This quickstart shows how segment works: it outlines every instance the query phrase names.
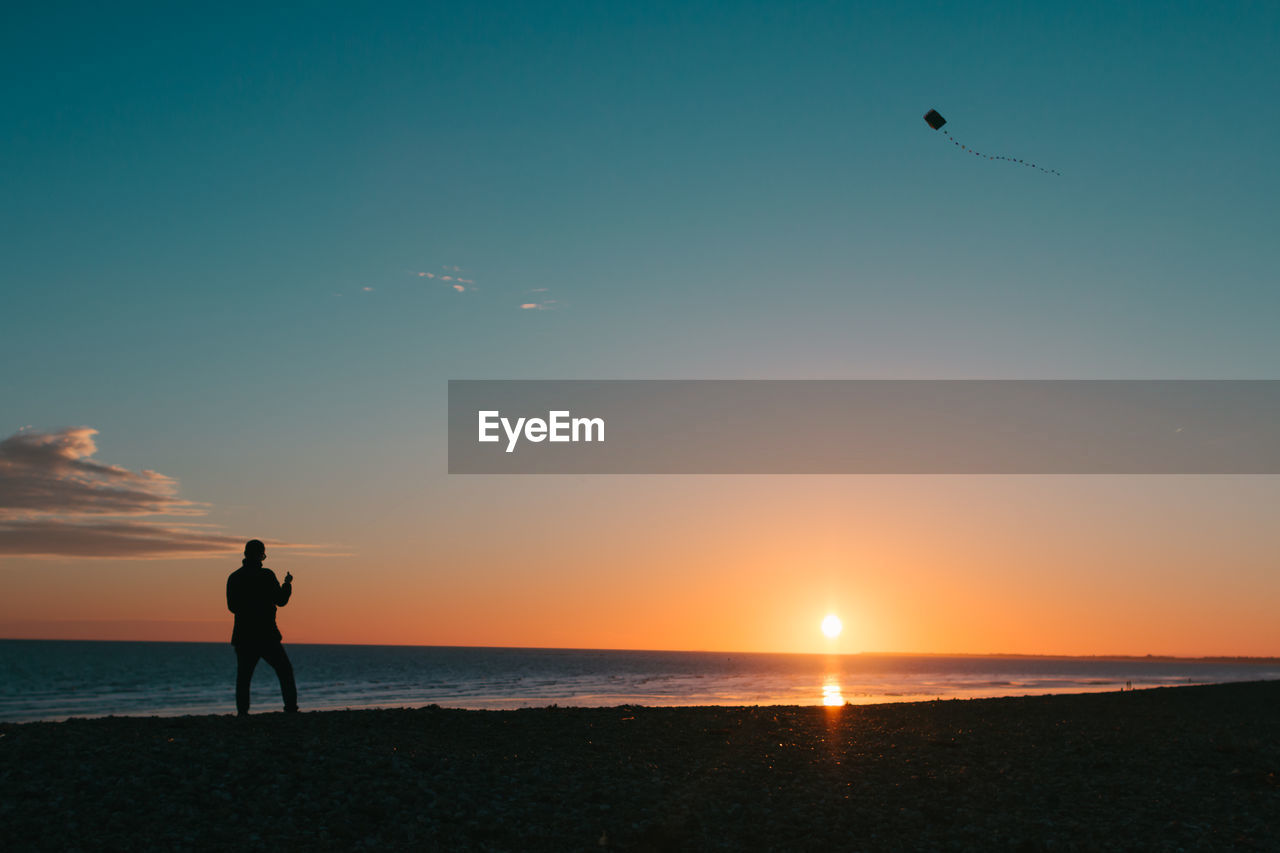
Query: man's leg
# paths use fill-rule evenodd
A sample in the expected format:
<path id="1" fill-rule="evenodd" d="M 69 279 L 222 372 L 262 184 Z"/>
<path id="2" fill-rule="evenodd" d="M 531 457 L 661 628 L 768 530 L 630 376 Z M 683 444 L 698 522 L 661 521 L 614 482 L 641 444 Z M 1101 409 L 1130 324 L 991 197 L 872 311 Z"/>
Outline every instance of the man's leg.
<path id="1" fill-rule="evenodd" d="M 262 649 L 262 657 L 275 670 L 280 682 L 285 712 L 294 712 L 298 710 L 296 684 L 291 663 L 281 643 L 277 642 Z"/>
<path id="2" fill-rule="evenodd" d="M 247 715 L 250 707 L 250 690 L 251 680 L 259 658 L 259 650 L 254 646 L 247 644 L 234 646 L 237 658 L 236 699 L 237 711 L 239 715 Z"/>

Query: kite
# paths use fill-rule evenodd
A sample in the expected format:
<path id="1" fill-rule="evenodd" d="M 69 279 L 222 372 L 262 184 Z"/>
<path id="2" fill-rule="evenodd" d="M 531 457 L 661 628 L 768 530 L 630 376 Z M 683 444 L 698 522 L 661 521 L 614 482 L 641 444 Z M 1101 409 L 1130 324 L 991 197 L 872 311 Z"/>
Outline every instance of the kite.
<path id="1" fill-rule="evenodd" d="M 1061 173 L 1056 170 L 1045 168 L 1029 161 L 1002 155 L 988 155 L 961 144 L 947 131 L 943 129 L 942 133 L 957 147 L 983 159 L 1004 161 L 1036 169 L 1041 172 L 1047 174 L 1060 175 Z M 923 117 L 927 124 L 935 131 L 941 129 L 947 120 L 934 109 L 930 109 Z"/>

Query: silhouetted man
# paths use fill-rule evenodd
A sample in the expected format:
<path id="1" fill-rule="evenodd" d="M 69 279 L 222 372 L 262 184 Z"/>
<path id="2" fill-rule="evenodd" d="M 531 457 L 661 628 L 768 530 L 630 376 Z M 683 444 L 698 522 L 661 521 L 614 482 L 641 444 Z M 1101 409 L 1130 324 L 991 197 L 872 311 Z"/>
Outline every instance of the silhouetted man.
<path id="1" fill-rule="evenodd" d="M 292 575 L 287 573 L 283 586 L 279 583 L 274 572 L 262 565 L 266 555 L 264 542 L 255 539 L 246 543 L 242 566 L 228 577 L 226 591 L 228 608 L 235 616 L 232 641 L 237 657 L 236 705 L 239 716 L 246 716 L 249 710 L 251 680 L 259 658 L 265 659 L 279 677 L 285 712 L 297 712 L 297 693 L 292 666 L 282 646 L 282 638 L 275 621 L 277 607 L 286 605 L 292 593 Z"/>

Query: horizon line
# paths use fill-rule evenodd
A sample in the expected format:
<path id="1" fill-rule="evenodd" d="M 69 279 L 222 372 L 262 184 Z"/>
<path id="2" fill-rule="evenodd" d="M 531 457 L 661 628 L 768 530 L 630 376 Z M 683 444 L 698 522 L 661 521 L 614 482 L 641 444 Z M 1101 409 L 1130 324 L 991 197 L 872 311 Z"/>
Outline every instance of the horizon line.
<path id="1" fill-rule="evenodd" d="M 920 657 L 1112 660 L 1194 661 L 1211 662 L 1239 661 L 1256 662 L 1280 662 L 1280 655 L 1239 655 L 1221 654 L 1197 655 L 1104 653 L 1100 654 L 1082 654 L 1039 652 L 922 652 L 898 651 L 814 652 L 772 651 L 739 651 L 708 649 L 676 649 L 554 646 L 516 646 L 415 643 L 356 643 L 289 641 L 287 646 L 339 646 L 395 648 L 433 648 L 576 652 L 613 652 L 771 656 L 842 657 Z M 134 643 L 212 645 L 229 645 L 228 641 L 188 640 L 151 640 L 15 637 L 0 637 L 0 642 Z"/>

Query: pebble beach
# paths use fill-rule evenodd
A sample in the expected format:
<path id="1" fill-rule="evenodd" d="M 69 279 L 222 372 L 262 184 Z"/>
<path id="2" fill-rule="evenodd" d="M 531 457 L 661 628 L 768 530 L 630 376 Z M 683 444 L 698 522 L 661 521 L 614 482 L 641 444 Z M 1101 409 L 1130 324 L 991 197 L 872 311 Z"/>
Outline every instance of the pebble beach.
<path id="1" fill-rule="evenodd" d="M 1280 681 L 1086 694 L 832 707 L 544 708 L 510 711 L 474 711 L 437 708 L 309 712 L 250 716 L 115 717 L 0 725 L 0 849 L 11 850 L 173 849 L 378 850 L 390 849 L 527 850 L 1248 850 L 1280 850 Z"/>

